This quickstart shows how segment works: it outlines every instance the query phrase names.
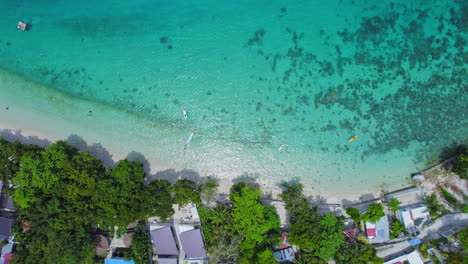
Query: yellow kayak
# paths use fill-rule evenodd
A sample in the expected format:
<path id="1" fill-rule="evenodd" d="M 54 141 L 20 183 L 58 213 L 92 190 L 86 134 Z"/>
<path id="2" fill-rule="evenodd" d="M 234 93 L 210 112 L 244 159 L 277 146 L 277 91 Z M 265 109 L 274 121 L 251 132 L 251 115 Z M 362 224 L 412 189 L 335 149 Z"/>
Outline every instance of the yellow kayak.
<path id="1" fill-rule="evenodd" d="M 349 139 L 348 138 L 348 142 L 352 142 L 353 141 L 357 138 L 359 137 L 356 135 L 354 136 Z"/>

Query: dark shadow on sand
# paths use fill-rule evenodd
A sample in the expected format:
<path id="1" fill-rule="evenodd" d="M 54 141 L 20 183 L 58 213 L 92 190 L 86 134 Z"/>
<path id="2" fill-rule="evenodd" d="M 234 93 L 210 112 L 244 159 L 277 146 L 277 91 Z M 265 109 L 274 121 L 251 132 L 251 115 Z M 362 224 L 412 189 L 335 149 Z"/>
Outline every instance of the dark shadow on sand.
<path id="1" fill-rule="evenodd" d="M 11 142 L 18 141 L 21 143 L 29 145 L 33 144 L 34 145 L 41 146 L 39 147 L 45 148 L 51 145 L 53 143 L 52 142 L 46 139 L 42 139 L 36 136 L 23 136 L 21 130 L 1 129 L 0 132 L 0 136 L 1 136 L 6 140 Z"/>

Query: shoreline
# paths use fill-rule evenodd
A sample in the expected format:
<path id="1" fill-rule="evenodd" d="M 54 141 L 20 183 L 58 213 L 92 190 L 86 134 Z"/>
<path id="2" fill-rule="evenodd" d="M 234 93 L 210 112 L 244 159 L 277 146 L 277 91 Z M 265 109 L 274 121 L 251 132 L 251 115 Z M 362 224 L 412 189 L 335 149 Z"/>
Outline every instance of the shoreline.
<path id="1" fill-rule="evenodd" d="M 66 138 L 54 135 L 47 135 L 39 130 L 13 123 L 0 120 L 0 136 L 9 141 L 18 141 L 25 144 L 34 144 L 42 147 L 46 147 L 58 140 L 63 140 L 82 151 L 89 151 L 93 156 L 102 161 L 106 168 L 110 168 L 114 166 L 116 162 L 123 159 L 136 160 L 142 162 L 145 166 L 148 180 L 159 179 L 166 179 L 172 181 L 181 178 L 189 179 L 199 183 L 211 176 L 219 183 L 218 192 L 218 200 L 222 200 L 229 195 L 230 187 L 237 182 L 244 181 L 258 186 L 262 191 L 262 198 L 272 200 L 280 200 L 278 196 L 281 192 L 281 187 L 274 183 L 269 183 L 268 180 L 255 178 L 243 177 L 236 178 L 230 177 L 219 177 L 207 175 L 190 169 L 185 169 L 171 168 L 168 166 L 161 166 L 160 162 L 152 159 L 147 159 L 142 154 L 131 156 L 130 153 L 121 153 L 117 151 L 113 151 L 109 152 L 107 148 L 98 143 L 90 145 L 82 139 L 80 140 L 74 140 L 69 136 Z M 339 205 L 351 203 L 357 203 L 370 200 L 377 199 L 382 195 L 382 191 L 370 192 L 343 193 L 337 194 L 332 192 L 326 193 L 314 191 L 312 186 L 304 183 L 304 194 L 312 201 L 320 205 Z"/>

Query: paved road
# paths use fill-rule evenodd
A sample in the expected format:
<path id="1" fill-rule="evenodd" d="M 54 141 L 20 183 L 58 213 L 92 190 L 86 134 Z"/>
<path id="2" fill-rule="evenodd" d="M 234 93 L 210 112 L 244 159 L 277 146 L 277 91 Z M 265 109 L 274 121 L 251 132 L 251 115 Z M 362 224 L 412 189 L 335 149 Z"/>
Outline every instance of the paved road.
<path id="1" fill-rule="evenodd" d="M 468 214 L 464 213 L 458 213 L 454 214 L 446 215 L 435 220 L 430 226 L 425 228 L 417 238 L 426 240 L 440 237 L 442 232 L 452 227 L 458 226 L 462 228 L 468 226 Z M 392 255 L 397 255 L 407 250 L 410 246 L 409 242 L 405 240 L 399 243 L 384 246 L 378 249 L 377 255 L 380 257 L 386 257 Z"/>
<path id="2" fill-rule="evenodd" d="M 468 226 L 468 213 L 454 213 L 456 214 L 451 214 L 443 216 L 435 220 L 433 224 L 422 231 L 418 238 L 422 239 L 425 238 L 432 238 L 439 237 L 438 233 L 442 233 L 443 231 L 456 226 L 460 227 L 464 227 Z"/>

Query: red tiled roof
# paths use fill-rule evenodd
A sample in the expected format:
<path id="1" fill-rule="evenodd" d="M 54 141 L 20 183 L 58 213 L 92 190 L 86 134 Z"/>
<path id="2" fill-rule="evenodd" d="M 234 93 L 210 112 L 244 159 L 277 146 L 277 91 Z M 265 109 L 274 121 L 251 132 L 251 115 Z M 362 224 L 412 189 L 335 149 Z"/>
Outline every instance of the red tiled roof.
<path id="1" fill-rule="evenodd" d="M 376 236 L 376 229 L 374 228 L 368 228 L 367 230 L 366 228 L 367 236 Z"/>
<path id="2" fill-rule="evenodd" d="M 4 264 L 9 264 L 12 256 L 12 253 L 8 253 L 4 255 L 6 256 L 5 257 Z"/>

